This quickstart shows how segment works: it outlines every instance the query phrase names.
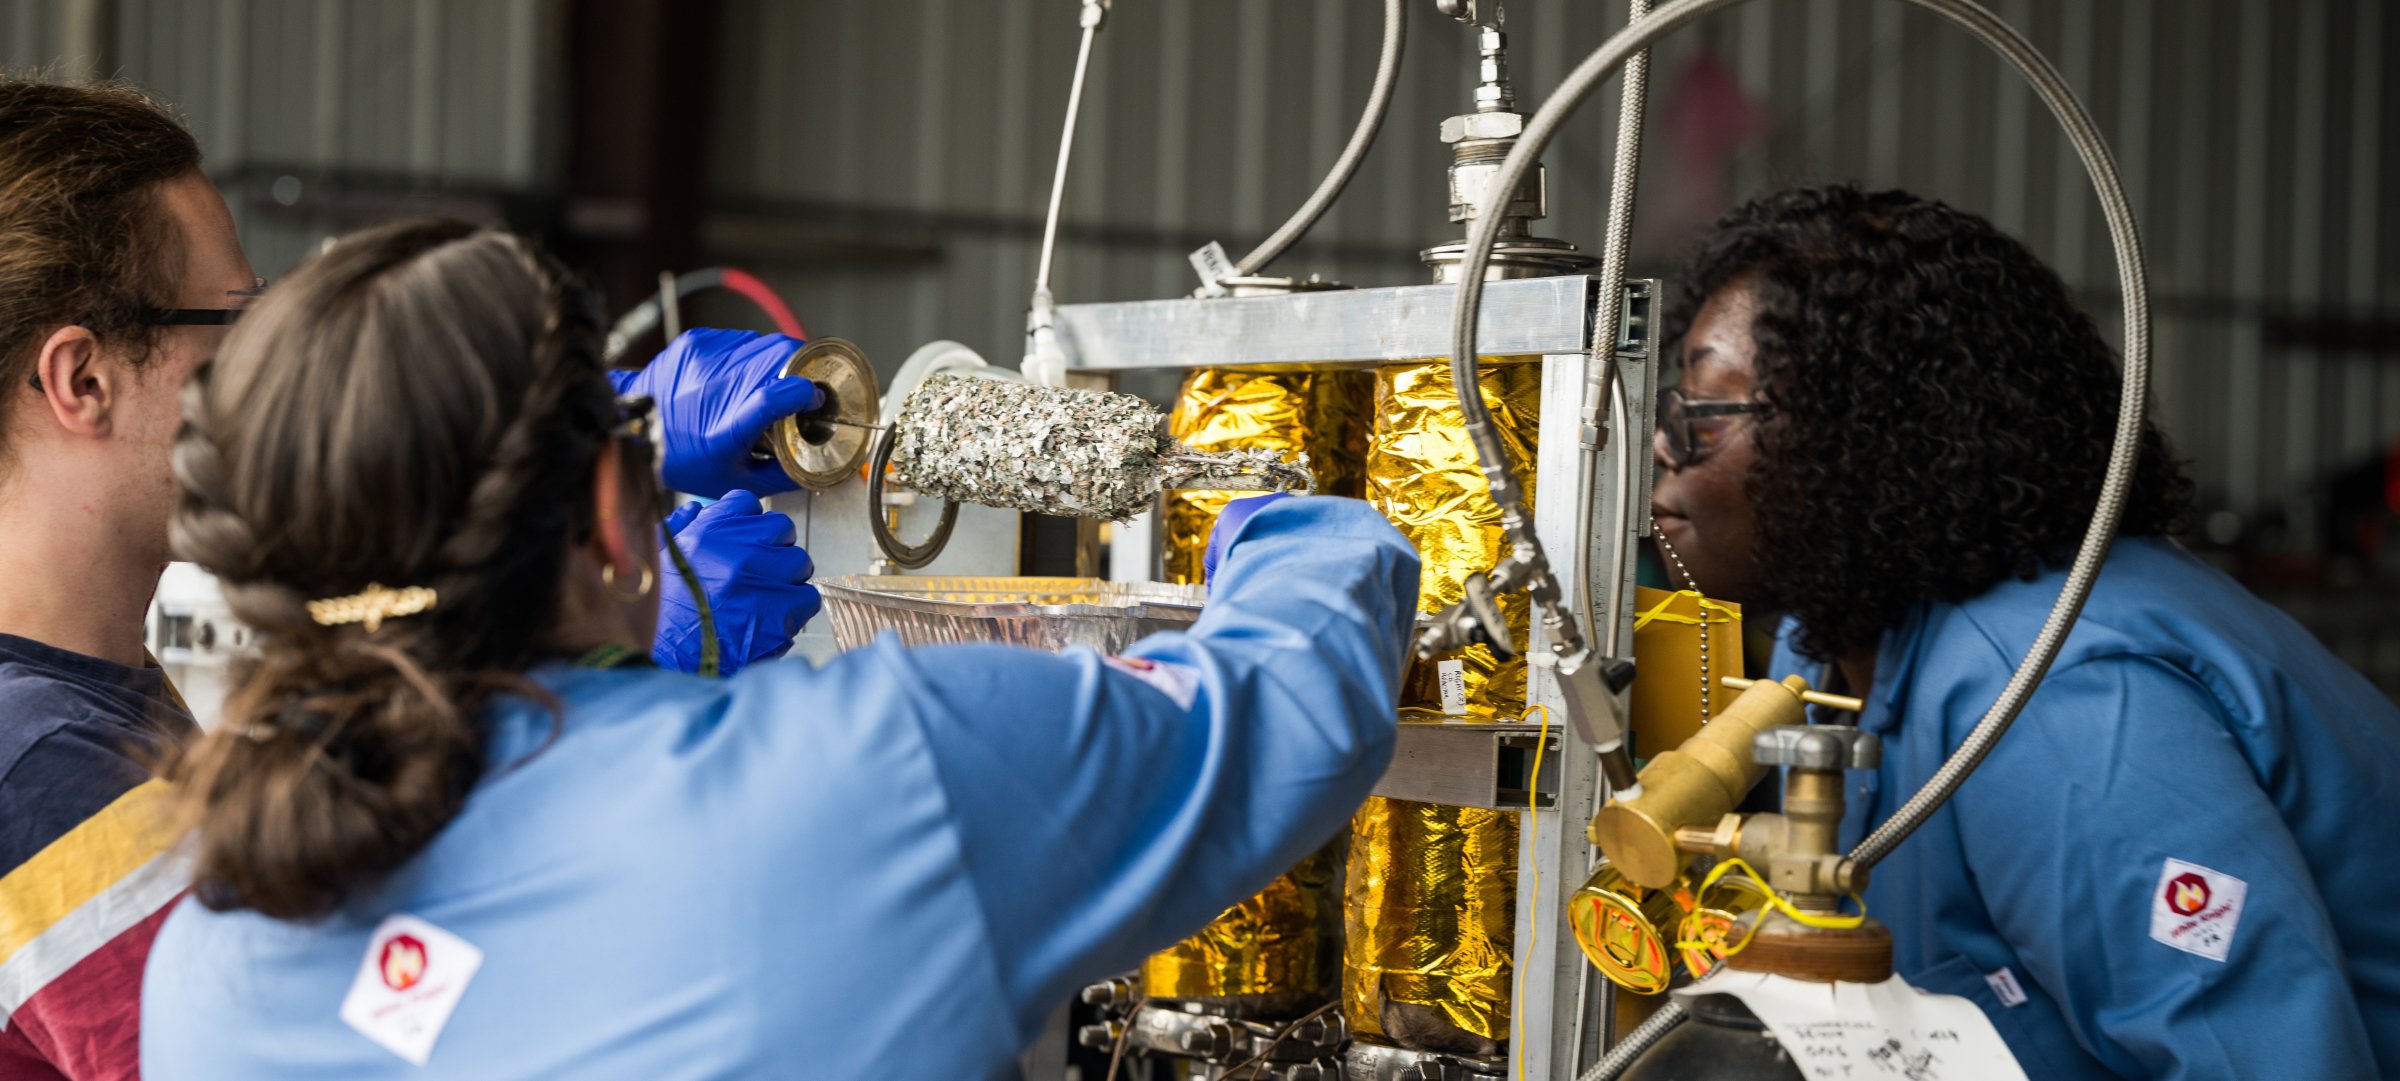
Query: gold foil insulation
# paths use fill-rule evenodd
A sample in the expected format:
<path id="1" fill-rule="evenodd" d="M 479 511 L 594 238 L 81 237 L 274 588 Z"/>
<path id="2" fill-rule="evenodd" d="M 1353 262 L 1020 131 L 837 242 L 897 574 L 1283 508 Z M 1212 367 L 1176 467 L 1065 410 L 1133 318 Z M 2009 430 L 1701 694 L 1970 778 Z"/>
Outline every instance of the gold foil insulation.
<path id="1" fill-rule="evenodd" d="M 1367 497 L 1413 542 L 1422 560 L 1419 608 L 1435 613 L 1462 599 L 1467 577 L 1493 569 L 1509 549 L 1459 408 L 1447 361 L 1381 368 L 1375 374 L 1375 417 L 1367 454 Z M 1446 712 L 1439 682 L 1444 661 L 1459 661 L 1464 679 L 1464 716 L 1483 721 L 1517 718 L 1525 704 L 1525 662 L 1521 657 L 1502 663 L 1486 647 L 1477 646 L 1413 664 L 1401 693 L 1401 707 Z M 1539 425 L 1541 364 L 1506 358 L 1486 358 L 1478 367 L 1484 398 L 1530 507 L 1534 497 L 1534 451 Z M 1523 592 L 1511 592 L 1499 600 L 1513 639 L 1521 650 L 1527 635 L 1529 603 Z"/>
<path id="2" fill-rule="evenodd" d="M 1346 894 L 1344 1011 L 1353 1031 L 1415 1049 L 1486 1055 L 1490 1047 L 1460 1046 L 1445 1039 L 1444 1026 L 1494 1044 L 1508 1037 L 1519 826 L 1514 812 L 1442 806 L 1372 796 L 1354 818 Z"/>
<path id="3" fill-rule="evenodd" d="M 1337 992 L 1342 926 L 1340 885 L 1346 846 L 1338 837 L 1256 895 L 1230 909 L 1196 935 L 1149 958 L 1142 970 L 1145 995 L 1155 998 L 1199 999 L 1233 1015 L 1264 1018 L 1295 1017 L 1333 998 Z M 1170 434 L 1184 445 L 1202 451 L 1261 449 L 1308 454 L 1320 494 L 1358 496 L 1372 378 L 1365 372 L 1260 373 L 1201 368 L 1187 377 L 1169 419 Z M 1164 496 L 1164 578 L 1175 583 L 1200 583 L 1210 528 L 1227 501 L 1258 493 L 1173 489 Z"/>
<path id="4" fill-rule="evenodd" d="M 1493 1054 L 1509 1032 L 1518 837 L 1518 813 L 1413 803 L 1376 797 L 1354 817 L 1346 897 L 1344 1010 L 1353 1030 L 1412 1050 Z M 1413 542 L 1422 559 L 1420 610 L 1436 612 L 1461 598 L 1466 577 L 1492 569 L 1508 549 L 1477 462 L 1445 361 L 1387 367 L 1375 371 L 1374 418 L 1365 459 L 1367 496 Z M 1449 713 L 1464 724 L 1519 717 L 1526 701 L 1524 661 L 1498 662 L 1487 649 L 1477 647 L 1414 664 L 1401 692 L 1402 708 Z M 1491 358 L 1480 366 L 1481 389 L 1530 501 L 1540 404 L 1540 364 Z M 1444 660 L 1459 662 L 1464 679 L 1462 708 L 1445 711 L 1439 681 Z M 1522 647 L 1528 623 L 1524 597 L 1514 594 L 1502 602 L 1513 636 Z"/>
<path id="5" fill-rule="evenodd" d="M 1288 459 L 1304 451 L 1309 457 L 1319 494 L 1354 496 L 1360 495 L 1367 413 L 1371 399 L 1370 374 L 1362 372 L 1265 373 L 1201 368 L 1187 377 L 1169 419 L 1170 434 L 1185 446 L 1203 452 L 1249 449 L 1281 450 Z M 1202 561 L 1215 518 L 1229 500 L 1259 493 L 1175 489 L 1164 494 L 1164 580 L 1187 585 L 1202 582 Z"/>
<path id="6" fill-rule="evenodd" d="M 1197 934 L 1148 958 L 1141 971 L 1143 993 L 1152 999 L 1204 999 L 1236 1016 L 1289 1019 L 1334 998 L 1341 953 L 1340 885 L 1346 846 L 1339 836 L 1257 894 L 1231 908 Z"/>

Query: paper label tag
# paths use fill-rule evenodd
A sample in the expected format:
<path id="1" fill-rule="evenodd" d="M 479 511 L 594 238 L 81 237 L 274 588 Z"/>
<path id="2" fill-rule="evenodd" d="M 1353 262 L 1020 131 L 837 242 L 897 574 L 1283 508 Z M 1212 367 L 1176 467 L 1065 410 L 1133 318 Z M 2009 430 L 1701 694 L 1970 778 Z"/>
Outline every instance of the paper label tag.
<path id="1" fill-rule="evenodd" d="M 481 950 L 457 936 L 412 915 L 396 914 L 383 920 L 372 936 L 351 989 L 341 1005 L 340 1017 L 356 1031 L 414 1065 L 425 1065 L 437 1040 L 483 960 Z"/>
<path id="2" fill-rule="evenodd" d="M 2011 969 L 2004 967 L 1987 974 L 1985 979 L 2002 1006 L 2011 1008 L 2023 1005 L 2029 999 Z"/>
<path id="3" fill-rule="evenodd" d="M 1165 693 L 1182 709 L 1189 710 L 1196 698 L 1199 681 L 1199 671 L 1187 665 L 1108 655 L 1103 655 L 1103 664 L 1129 675 Z"/>
<path id="4" fill-rule="evenodd" d="M 2168 858 L 2153 893 L 2150 936 L 2159 943 L 2222 963 L 2226 960 L 2243 909 L 2247 887 L 2243 880 L 2194 864 Z"/>
<path id="5" fill-rule="evenodd" d="M 1808 1081 L 1851 1081 L 1886 1077 L 1897 1081 L 2028 1081 L 2026 1075 L 1983 1011 L 1967 998 L 1923 992 L 1897 977 L 1875 984 L 1808 982 L 1721 967 L 1676 995 L 1729 994 L 1741 1000 L 1764 1022 Z"/>
<path id="6" fill-rule="evenodd" d="M 1232 276 L 1235 268 L 1228 254 L 1219 242 L 1213 240 L 1203 247 L 1191 253 L 1188 258 L 1201 281 L 1203 294 L 1213 297 L 1222 296 L 1228 292 L 1220 283 L 1224 279 Z"/>
<path id="7" fill-rule="evenodd" d="M 1437 679 L 1442 710 L 1448 716 L 1461 716 L 1467 712 L 1467 698 L 1462 660 L 1454 658 L 1437 662 Z"/>

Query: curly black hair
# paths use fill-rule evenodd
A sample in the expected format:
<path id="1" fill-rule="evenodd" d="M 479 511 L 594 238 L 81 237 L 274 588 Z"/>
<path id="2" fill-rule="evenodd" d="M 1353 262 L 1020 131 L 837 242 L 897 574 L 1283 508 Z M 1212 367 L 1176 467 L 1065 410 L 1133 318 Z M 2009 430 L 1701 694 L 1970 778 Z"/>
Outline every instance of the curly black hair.
<path id="1" fill-rule="evenodd" d="M 1752 327 L 1764 410 L 1756 428 L 1760 460 L 1745 483 L 1758 522 L 1754 557 L 1766 604 L 1798 617 L 1800 652 L 1823 661 L 1875 643 L 1921 602 L 1963 602 L 2011 576 L 2029 578 L 2068 559 L 2087 528 L 2113 440 L 2121 387 L 2115 355 L 2053 269 L 1981 217 L 1912 194 L 1839 185 L 1791 190 L 1756 199 L 1722 218 L 1690 259 L 1664 323 L 1669 341 L 1681 339 L 1707 297 L 1735 283 L 1751 287 L 1759 308 Z M 2123 518 L 2123 535 L 2175 534 L 2187 529 L 2193 488 L 2155 424 L 2145 423 L 2139 466 Z"/>

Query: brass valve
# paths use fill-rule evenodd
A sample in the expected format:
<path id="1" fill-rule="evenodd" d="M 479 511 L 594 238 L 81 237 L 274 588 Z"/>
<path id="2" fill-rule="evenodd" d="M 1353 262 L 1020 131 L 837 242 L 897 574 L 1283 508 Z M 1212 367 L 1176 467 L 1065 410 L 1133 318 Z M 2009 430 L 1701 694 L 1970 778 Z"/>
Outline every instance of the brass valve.
<path id="1" fill-rule="evenodd" d="M 1662 888 L 1674 882 L 1685 860 L 1674 837 L 1680 828 L 1716 826 L 1760 779 L 1767 767 L 1754 761 L 1754 744 L 1761 732 L 1805 723 L 1804 693 L 1810 690 L 1805 678 L 1794 674 L 1777 683 L 1761 681 L 1748 688 L 1726 709 L 1678 748 L 1658 755 L 1640 773 L 1636 790 L 1614 799 L 1593 817 L 1586 835 L 1632 883 L 1648 888 Z"/>

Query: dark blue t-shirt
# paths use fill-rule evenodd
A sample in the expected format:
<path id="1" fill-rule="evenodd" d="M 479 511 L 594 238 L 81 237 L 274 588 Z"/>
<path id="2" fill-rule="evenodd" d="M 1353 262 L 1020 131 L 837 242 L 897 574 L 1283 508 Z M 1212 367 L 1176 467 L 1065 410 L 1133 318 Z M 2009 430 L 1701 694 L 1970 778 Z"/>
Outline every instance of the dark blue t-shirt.
<path id="1" fill-rule="evenodd" d="M 0 633 L 0 875 L 18 866 L 152 775 L 148 764 L 171 745 L 198 734 L 191 717 L 172 701 L 163 672 L 155 668 L 135 668 Z"/>

